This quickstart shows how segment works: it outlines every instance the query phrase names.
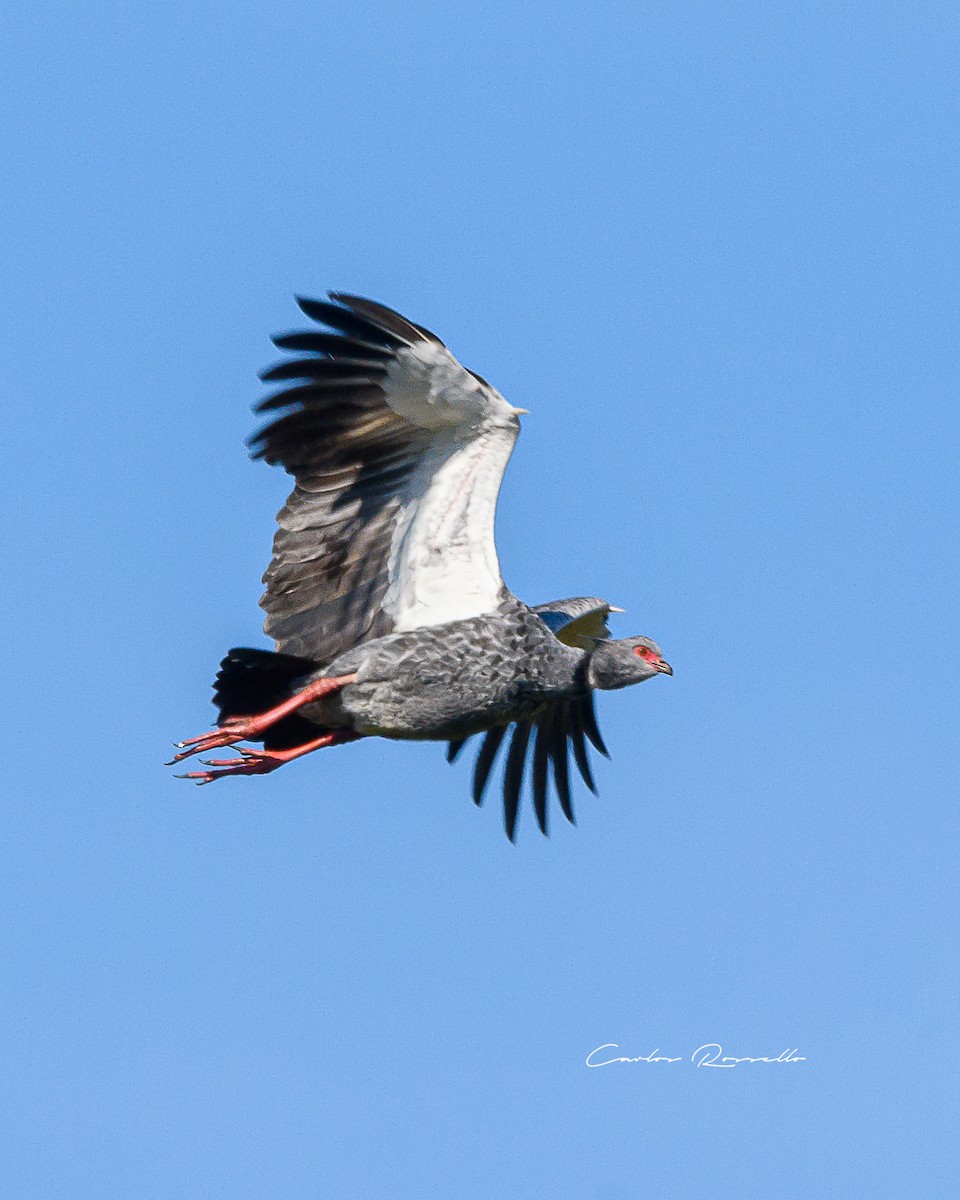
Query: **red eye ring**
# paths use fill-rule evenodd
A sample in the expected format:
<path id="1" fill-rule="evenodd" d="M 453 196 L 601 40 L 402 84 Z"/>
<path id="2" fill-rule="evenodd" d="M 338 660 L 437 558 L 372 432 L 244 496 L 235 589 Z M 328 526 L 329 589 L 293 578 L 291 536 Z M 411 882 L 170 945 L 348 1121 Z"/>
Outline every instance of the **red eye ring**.
<path id="1" fill-rule="evenodd" d="M 634 650 L 635 655 L 644 659 L 645 661 L 653 663 L 658 661 L 658 657 L 654 651 L 647 647 L 643 646 L 636 646 Z"/>

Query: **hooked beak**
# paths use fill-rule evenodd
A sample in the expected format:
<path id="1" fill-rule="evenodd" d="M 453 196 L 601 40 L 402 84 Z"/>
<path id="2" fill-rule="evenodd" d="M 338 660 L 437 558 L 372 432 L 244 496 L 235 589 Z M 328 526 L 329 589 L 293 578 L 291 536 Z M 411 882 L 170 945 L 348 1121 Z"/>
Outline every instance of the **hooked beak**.
<path id="1" fill-rule="evenodd" d="M 672 676 L 673 674 L 673 670 L 669 663 L 660 658 L 653 664 L 658 672 Z"/>
<path id="2" fill-rule="evenodd" d="M 518 416 L 525 415 L 529 414 L 530 410 L 520 407 L 511 407 L 511 415 Z"/>

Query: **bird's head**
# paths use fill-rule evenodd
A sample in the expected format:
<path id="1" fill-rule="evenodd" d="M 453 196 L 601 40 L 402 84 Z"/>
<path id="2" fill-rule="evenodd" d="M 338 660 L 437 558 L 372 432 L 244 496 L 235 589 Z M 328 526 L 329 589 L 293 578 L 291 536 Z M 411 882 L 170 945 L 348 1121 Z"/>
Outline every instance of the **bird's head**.
<path id="1" fill-rule="evenodd" d="M 602 690 L 614 690 L 647 680 L 659 674 L 673 675 L 672 667 L 663 659 L 661 649 L 649 638 L 637 636 L 628 638 L 607 640 L 596 639 L 594 648 L 590 654 L 588 669 L 588 682 L 591 687 Z"/>

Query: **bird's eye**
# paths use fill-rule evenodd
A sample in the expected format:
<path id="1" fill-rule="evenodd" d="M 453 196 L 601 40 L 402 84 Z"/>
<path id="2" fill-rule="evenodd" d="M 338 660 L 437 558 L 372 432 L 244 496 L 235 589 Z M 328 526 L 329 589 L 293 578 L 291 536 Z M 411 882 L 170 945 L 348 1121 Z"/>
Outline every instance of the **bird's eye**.
<path id="1" fill-rule="evenodd" d="M 644 659 L 649 662 L 655 661 L 656 657 L 655 653 L 650 648 L 643 646 L 637 646 L 634 650 L 635 655 Z"/>

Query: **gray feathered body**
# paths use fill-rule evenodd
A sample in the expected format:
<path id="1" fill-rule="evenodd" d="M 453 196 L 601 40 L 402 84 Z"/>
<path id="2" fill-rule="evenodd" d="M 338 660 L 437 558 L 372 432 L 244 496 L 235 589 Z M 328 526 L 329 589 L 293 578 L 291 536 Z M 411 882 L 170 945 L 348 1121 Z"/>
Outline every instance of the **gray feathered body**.
<path id="1" fill-rule="evenodd" d="M 415 740 L 455 740 L 533 715 L 546 704 L 585 692 L 585 652 L 563 645 L 534 612 L 505 590 L 496 612 L 438 626 L 391 634 L 362 644 L 341 655 L 311 679 L 357 673 L 358 679 L 335 695 L 302 711 L 305 717 L 324 727 L 347 727 L 364 734 Z"/>
<path id="2" fill-rule="evenodd" d="M 228 775 L 261 774 L 324 745 L 361 736 L 447 741 L 450 762 L 472 734 L 484 734 L 474 770 L 473 798 L 479 804 L 500 745 L 509 738 L 504 774 L 504 818 L 513 839 L 528 749 L 534 810 L 540 827 L 546 833 L 548 767 L 565 817 L 573 821 L 568 766 L 568 747 L 587 786 L 594 789 L 585 743 L 606 754 L 593 711 L 593 689 L 613 690 L 671 671 L 649 638 L 609 639 L 607 602 L 591 597 L 570 598 L 530 610 L 503 586 L 494 538 L 494 515 L 500 484 L 519 431 L 519 414 L 494 387 L 458 362 L 437 336 L 374 301 L 333 292 L 329 301 L 298 300 L 303 312 L 323 328 L 279 334 L 274 343 L 300 357 L 285 358 L 261 374 L 265 382 L 281 384 L 257 406 L 269 419 L 252 440 L 254 455 L 291 473 L 295 486 L 279 516 L 273 558 L 264 577 L 265 632 L 276 642 L 276 652 L 235 647 L 223 661 L 214 687 L 219 729 L 184 742 L 175 760 L 242 740 L 263 741 L 262 754 L 240 748 L 240 758 L 186 776 L 203 784 Z M 320 701 L 311 681 L 355 677 Z"/>

